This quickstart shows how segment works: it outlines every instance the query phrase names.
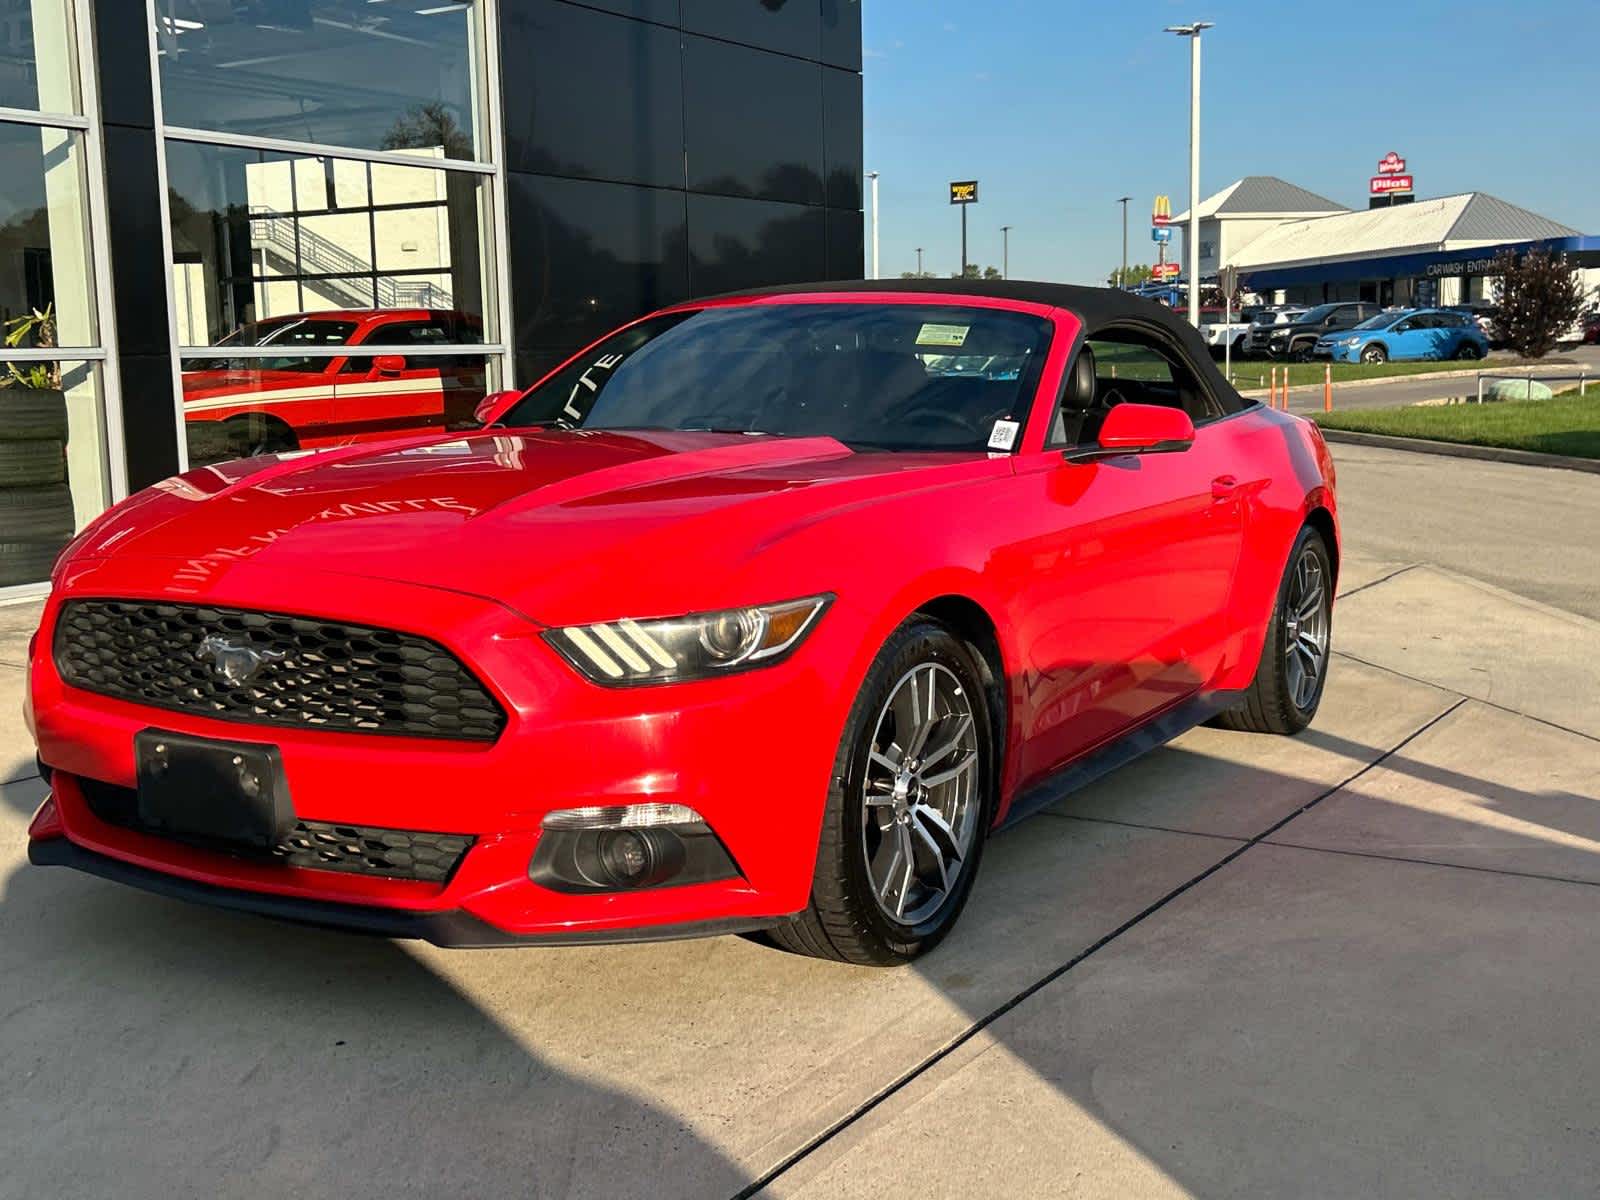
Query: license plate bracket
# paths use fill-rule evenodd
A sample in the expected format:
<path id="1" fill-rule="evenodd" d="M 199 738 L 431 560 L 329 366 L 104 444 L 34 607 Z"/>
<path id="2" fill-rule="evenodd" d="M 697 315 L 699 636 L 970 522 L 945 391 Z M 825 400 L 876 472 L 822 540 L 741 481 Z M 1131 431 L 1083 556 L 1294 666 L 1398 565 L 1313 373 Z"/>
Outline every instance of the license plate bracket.
<path id="1" fill-rule="evenodd" d="M 138 816 L 141 824 L 152 831 L 177 837 L 264 850 L 272 848 L 293 825 L 294 816 L 278 747 L 270 745 L 228 742 L 147 728 L 135 735 Z"/>

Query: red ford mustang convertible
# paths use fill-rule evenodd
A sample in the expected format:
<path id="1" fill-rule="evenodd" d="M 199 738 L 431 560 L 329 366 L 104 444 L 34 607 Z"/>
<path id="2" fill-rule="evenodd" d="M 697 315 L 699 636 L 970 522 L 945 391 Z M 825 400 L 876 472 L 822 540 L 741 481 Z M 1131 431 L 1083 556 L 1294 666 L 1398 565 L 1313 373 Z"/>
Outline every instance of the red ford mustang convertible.
<path id="1" fill-rule="evenodd" d="M 31 824 L 30 856 L 155 891 L 268 915 L 462 946 L 626 940 L 757 929 L 792 950 L 867 964 L 914 959 L 948 933 L 970 895 L 988 834 L 1198 722 L 1287 735 L 1312 720 L 1326 679 L 1338 545 L 1332 463 L 1313 424 L 1241 399 L 1218 374 L 1197 334 L 1162 307 L 1118 292 L 1035 283 L 815 284 L 687 303 L 643 318 L 586 349 L 527 391 L 486 399 L 481 431 L 232 461 L 167 480 L 108 512 L 66 549 L 31 654 L 30 720 L 51 794 Z"/>

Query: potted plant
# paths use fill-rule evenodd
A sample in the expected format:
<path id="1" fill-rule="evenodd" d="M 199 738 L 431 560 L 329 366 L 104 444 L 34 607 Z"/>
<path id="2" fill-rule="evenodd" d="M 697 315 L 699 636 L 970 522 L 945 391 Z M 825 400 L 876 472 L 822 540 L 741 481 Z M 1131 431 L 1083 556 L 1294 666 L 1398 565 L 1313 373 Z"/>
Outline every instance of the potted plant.
<path id="1" fill-rule="evenodd" d="M 46 579 L 56 555 L 74 533 L 75 521 L 71 493 L 66 481 L 65 447 L 68 434 L 68 415 L 60 362 L 6 362 L 0 377 L 0 587 Z M 4 322 L 0 359 L 5 349 L 54 347 L 57 343 L 52 307 Z"/>

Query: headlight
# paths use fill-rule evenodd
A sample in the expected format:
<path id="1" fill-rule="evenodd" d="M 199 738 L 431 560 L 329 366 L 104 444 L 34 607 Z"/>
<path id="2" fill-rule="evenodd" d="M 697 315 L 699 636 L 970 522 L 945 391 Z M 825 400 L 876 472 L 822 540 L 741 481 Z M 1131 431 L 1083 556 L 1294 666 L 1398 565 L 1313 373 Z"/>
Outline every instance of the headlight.
<path id="1" fill-rule="evenodd" d="M 1346 346 L 1355 346 L 1362 340 L 1357 336 L 1352 336 L 1343 339 L 1342 344 Z"/>
<path id="2" fill-rule="evenodd" d="M 545 640 L 582 675 L 596 683 L 614 686 L 695 680 L 773 663 L 793 652 L 833 597 L 822 595 L 792 601 L 657 620 L 624 620 L 559 628 L 543 633 Z"/>

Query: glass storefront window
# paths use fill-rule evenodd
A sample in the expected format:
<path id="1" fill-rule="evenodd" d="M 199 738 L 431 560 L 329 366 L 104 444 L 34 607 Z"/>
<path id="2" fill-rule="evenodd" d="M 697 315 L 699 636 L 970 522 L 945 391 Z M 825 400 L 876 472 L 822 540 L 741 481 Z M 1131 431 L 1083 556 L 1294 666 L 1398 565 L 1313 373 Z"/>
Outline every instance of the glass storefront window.
<path id="1" fill-rule="evenodd" d="M 456 341 L 494 341 L 487 234 L 488 177 L 468 172 L 169 141 L 167 151 L 174 260 L 172 264 L 180 346 L 224 344 L 250 324 L 305 314 L 399 312 L 447 314 L 451 328 L 473 333 Z"/>
<path id="2" fill-rule="evenodd" d="M 0 588 L 40 582 L 47 578 L 57 554 L 71 537 L 104 508 L 109 499 L 101 365 L 91 361 L 7 360 L 0 349 Z"/>
<path id="3" fill-rule="evenodd" d="M 476 428 L 473 411 L 485 395 L 499 387 L 499 359 L 475 353 L 428 353 L 454 331 L 443 317 L 384 317 L 378 328 L 361 331 L 367 352 L 338 353 L 338 339 L 355 335 L 351 322 L 318 317 L 280 323 L 264 322 L 247 332 L 259 348 L 284 348 L 281 356 L 243 358 L 196 357 L 183 361 L 185 428 L 190 465 L 196 466 L 254 454 L 332 447 L 413 432 L 440 432 Z"/>
<path id="4" fill-rule="evenodd" d="M 479 11 L 470 0 L 419 5 L 388 0 L 262 0 L 218 4 L 215 0 L 156 0 L 156 32 L 165 122 L 169 125 L 370 150 L 436 148 L 449 158 L 472 160 L 489 157 L 480 146 L 484 124 L 479 113 L 477 63 Z"/>
<path id="5" fill-rule="evenodd" d="M 96 343 L 96 324 L 87 220 L 82 134 L 72 130 L 0 122 L 0 324 L 13 347 L 90 346 Z"/>
<path id="6" fill-rule="evenodd" d="M 69 0 L 0 0 L 0 107 L 59 113 L 78 113 L 75 45 Z"/>

